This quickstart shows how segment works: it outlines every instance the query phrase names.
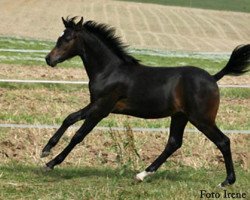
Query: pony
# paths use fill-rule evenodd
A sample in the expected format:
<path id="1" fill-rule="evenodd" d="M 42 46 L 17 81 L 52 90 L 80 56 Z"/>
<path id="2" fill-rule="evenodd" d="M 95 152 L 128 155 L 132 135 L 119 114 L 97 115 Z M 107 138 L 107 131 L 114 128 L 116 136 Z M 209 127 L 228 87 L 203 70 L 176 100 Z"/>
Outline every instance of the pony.
<path id="1" fill-rule="evenodd" d="M 54 67 L 59 63 L 77 56 L 81 58 L 89 79 L 90 103 L 80 110 L 69 115 L 65 119 L 60 127 L 50 139 L 42 151 L 41 157 L 45 157 L 49 155 L 52 149 L 58 142 L 66 130 L 77 121 L 84 120 L 83 124 L 75 134 L 65 149 L 52 160 L 46 164 L 45 169 L 50 170 L 62 162 L 75 146 L 83 140 L 100 121 L 111 113 L 127 115 L 148 119 L 158 118 L 171 117 L 170 132 L 166 147 L 153 163 L 148 166 L 145 170 L 135 176 L 136 180 L 141 181 L 147 176 L 153 174 L 182 144 L 184 129 L 188 121 L 192 124 L 217 146 L 224 158 L 227 177 L 220 185 L 222 187 L 233 184 L 236 180 L 230 146 L 230 140 L 218 127 L 215 121 L 220 101 L 220 96 L 217 82 L 226 75 L 240 75 L 248 71 L 250 60 L 250 44 L 242 45 L 238 46 L 234 49 L 228 62 L 219 72 L 214 75 L 210 75 L 207 71 L 193 66 L 169 67 L 153 67 L 144 65 L 126 51 L 126 47 L 119 37 L 115 36 L 115 29 L 105 24 L 89 21 L 84 22 L 83 17 L 77 22 L 77 17 L 67 18 L 62 18 L 65 29 L 62 34 L 58 39 L 55 46 L 45 58 L 48 65 Z"/>

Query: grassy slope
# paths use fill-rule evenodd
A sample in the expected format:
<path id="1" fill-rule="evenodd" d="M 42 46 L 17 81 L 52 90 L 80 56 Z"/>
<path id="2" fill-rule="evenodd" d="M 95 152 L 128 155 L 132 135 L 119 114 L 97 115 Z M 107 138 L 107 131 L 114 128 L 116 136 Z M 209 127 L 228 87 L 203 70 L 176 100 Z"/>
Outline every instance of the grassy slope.
<path id="1" fill-rule="evenodd" d="M 216 10 L 236 11 L 241 12 L 250 12 L 250 1 L 246 0 L 205 0 L 207 1 L 199 0 L 174 0 L 176 1 L 170 0 L 122 0 L 125 1 L 137 2 L 148 3 L 152 3 L 165 5 L 176 6 L 189 7 L 194 8 L 198 8 Z"/>

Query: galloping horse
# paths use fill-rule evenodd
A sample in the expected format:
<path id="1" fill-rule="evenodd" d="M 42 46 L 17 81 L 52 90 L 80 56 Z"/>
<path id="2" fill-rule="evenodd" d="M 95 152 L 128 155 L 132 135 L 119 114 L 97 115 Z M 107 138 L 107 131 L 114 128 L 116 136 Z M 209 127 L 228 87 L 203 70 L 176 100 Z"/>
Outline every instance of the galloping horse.
<path id="1" fill-rule="evenodd" d="M 247 71 L 250 61 L 250 44 L 242 45 L 235 48 L 226 66 L 220 71 L 214 75 L 210 75 L 207 71 L 192 66 L 174 67 L 151 67 L 143 65 L 136 59 L 127 53 L 124 45 L 119 38 L 115 36 L 115 30 L 109 26 L 91 21 L 83 22 L 83 17 L 76 23 L 76 17 L 71 18 L 62 18 L 65 28 L 63 34 L 59 37 L 55 46 L 46 57 L 46 61 L 49 66 L 53 67 L 62 62 L 75 56 L 80 56 L 82 60 L 89 78 L 90 103 L 85 107 L 76 112 L 69 115 L 63 122 L 61 126 L 49 141 L 42 151 L 41 158 L 49 155 L 50 151 L 58 142 L 68 127 L 80 120 L 85 120 L 83 124 L 73 137 L 67 147 L 58 155 L 52 160 L 46 164 L 46 169 L 52 169 L 63 161 L 73 148 L 85 138 L 88 134 L 100 121 L 111 113 L 129 115 L 137 117 L 149 119 L 156 118 L 171 117 L 170 133 L 168 141 L 164 150 L 155 161 L 142 172 L 136 175 L 136 179 L 141 181 L 147 176 L 156 171 L 167 159 L 172 154 L 181 147 L 184 129 L 188 121 L 190 122 L 217 146 L 221 152 L 224 158 L 227 175 L 225 180 L 219 185 L 223 187 L 234 183 L 236 179 L 232 159 L 230 147 L 230 141 L 217 126 L 215 120 L 217 113 L 220 99 L 218 86 L 216 82 L 226 75 L 240 75 Z"/>

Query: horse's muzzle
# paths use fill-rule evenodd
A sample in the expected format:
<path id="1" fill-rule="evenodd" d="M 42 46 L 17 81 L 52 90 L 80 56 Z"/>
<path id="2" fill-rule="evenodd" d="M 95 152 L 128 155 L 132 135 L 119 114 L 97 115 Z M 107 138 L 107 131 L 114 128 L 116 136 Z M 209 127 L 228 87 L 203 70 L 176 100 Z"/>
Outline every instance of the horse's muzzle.
<path id="1" fill-rule="evenodd" d="M 49 53 L 45 58 L 47 65 L 52 66 L 50 67 L 54 67 L 56 64 L 56 63 L 51 61 L 51 58 Z"/>

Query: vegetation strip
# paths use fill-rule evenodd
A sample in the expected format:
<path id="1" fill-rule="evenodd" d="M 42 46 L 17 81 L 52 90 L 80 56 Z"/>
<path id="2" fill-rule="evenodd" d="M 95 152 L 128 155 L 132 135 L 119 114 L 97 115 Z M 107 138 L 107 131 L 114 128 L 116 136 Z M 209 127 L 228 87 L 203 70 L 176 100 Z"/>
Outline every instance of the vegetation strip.
<path id="1" fill-rule="evenodd" d="M 8 52 L 23 53 L 47 53 L 50 51 L 48 50 L 40 50 L 26 49 L 2 49 L 1 47 L 0 52 Z"/>
<path id="2" fill-rule="evenodd" d="M 44 125 L 36 124 L 0 124 L 0 128 L 15 128 L 28 129 L 32 128 L 37 129 L 57 129 L 61 126 L 59 125 L 52 125 L 42 124 Z M 149 132 L 169 132 L 169 128 L 148 128 L 134 127 L 136 128 L 131 128 L 132 131 Z M 126 129 L 127 128 L 117 127 L 97 127 L 94 129 L 107 131 L 109 130 L 118 131 L 125 131 Z M 233 133 L 233 134 L 237 133 L 244 134 L 250 134 L 250 130 L 222 130 L 222 132 L 229 134 Z M 197 133 L 200 132 L 196 129 L 185 129 L 186 132 L 195 133 Z M 75 129 L 79 129 L 81 127 L 79 126 L 71 126 L 71 128 Z"/>
<path id="3" fill-rule="evenodd" d="M 232 0 L 212 0 L 208 1 L 194 0 L 184 1 L 186 0 L 174 0 L 176 1 L 168 0 L 119 0 L 121 1 L 125 1 L 143 3 L 149 3 L 162 5 L 171 6 L 177 6 L 189 8 L 196 8 L 213 10 L 224 11 L 243 12 L 249 13 L 250 12 L 249 1 L 247 0 L 236 0 L 238 1 Z"/>
<path id="4" fill-rule="evenodd" d="M 136 49 L 130 48 L 129 51 L 130 53 L 142 55 L 147 55 L 165 57 L 179 57 L 184 58 L 184 57 L 203 58 L 207 58 L 212 59 L 210 58 L 223 59 L 228 59 L 231 53 L 232 52 L 184 52 L 170 51 L 166 51 L 154 49 L 153 50 L 145 49 Z M 24 49 L 18 49 L 0 48 L 0 52 L 4 52 L 21 53 L 47 53 L 51 51 L 49 50 L 44 50 Z"/>

